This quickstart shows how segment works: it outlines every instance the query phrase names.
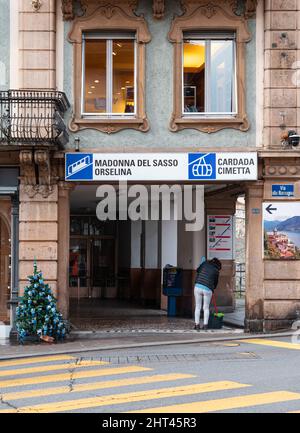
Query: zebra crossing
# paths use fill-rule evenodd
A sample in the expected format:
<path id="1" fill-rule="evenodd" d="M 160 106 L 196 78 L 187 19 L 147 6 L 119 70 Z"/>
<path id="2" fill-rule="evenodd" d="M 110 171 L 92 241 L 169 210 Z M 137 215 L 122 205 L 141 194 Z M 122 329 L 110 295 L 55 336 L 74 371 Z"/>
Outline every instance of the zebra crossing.
<path id="1" fill-rule="evenodd" d="M 169 372 L 164 374 L 156 373 L 154 368 L 138 365 L 117 366 L 104 361 L 81 359 L 67 355 L 48 356 L 0 361 L 0 413 L 50 413 L 92 411 L 96 412 L 157 413 L 195 413 L 218 412 L 229 410 L 248 408 L 256 408 L 265 405 L 299 400 L 300 408 L 300 393 L 284 390 L 256 393 L 254 385 L 229 380 L 203 381 L 203 378 L 191 373 Z M 148 408 L 144 408 L 145 403 Z"/>

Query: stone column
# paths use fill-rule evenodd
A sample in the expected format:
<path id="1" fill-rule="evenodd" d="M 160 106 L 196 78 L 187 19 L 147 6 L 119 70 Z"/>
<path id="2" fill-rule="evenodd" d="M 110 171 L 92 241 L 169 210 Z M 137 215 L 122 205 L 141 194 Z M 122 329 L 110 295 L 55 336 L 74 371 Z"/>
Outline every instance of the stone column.
<path id="1" fill-rule="evenodd" d="M 296 71 L 294 63 L 300 58 L 297 51 L 299 18 L 297 21 L 297 16 L 300 10 L 300 4 L 298 0 L 269 0 L 264 2 L 265 6 L 265 88 L 264 129 L 264 146 L 268 148 L 281 148 L 281 136 L 284 130 L 295 130 L 299 124 L 297 121 L 297 99 L 300 95 L 295 82 Z"/>
<path id="2" fill-rule="evenodd" d="M 264 319 L 264 268 L 262 248 L 262 241 L 263 237 L 262 228 L 262 206 L 264 183 L 258 181 L 257 183 L 248 185 L 246 195 L 246 305 L 245 330 L 251 332 L 262 332 Z"/>
<path id="3" fill-rule="evenodd" d="M 58 189 L 57 184 L 45 189 L 43 185 L 30 185 L 20 184 L 19 241 L 19 268 L 20 294 L 22 295 L 24 287 L 28 284 L 27 276 L 32 274 L 33 270 L 33 262 L 36 258 L 38 267 L 43 273 L 45 279 L 50 285 L 55 296 L 57 296 L 57 275 L 58 231 Z"/>
<path id="4" fill-rule="evenodd" d="M 56 40 L 56 31 L 55 12 L 56 0 L 42 0 L 40 8 L 35 12 L 31 0 L 19 0 L 19 60 L 20 88 L 27 89 L 56 89 L 55 61 L 56 49 L 55 50 Z"/>
<path id="5" fill-rule="evenodd" d="M 70 192 L 73 186 L 66 182 L 62 181 L 58 183 L 58 306 L 60 311 L 65 319 L 68 319 L 69 315 L 69 253 L 70 231 Z"/>

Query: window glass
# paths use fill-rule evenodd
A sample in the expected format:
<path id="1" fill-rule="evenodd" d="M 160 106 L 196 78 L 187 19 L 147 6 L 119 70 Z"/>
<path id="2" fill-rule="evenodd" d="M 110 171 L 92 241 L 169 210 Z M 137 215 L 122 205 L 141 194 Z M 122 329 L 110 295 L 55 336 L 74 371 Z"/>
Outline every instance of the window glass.
<path id="1" fill-rule="evenodd" d="M 183 113 L 199 113 L 215 115 L 222 114 L 230 114 L 236 112 L 235 94 L 235 76 L 234 39 L 232 34 L 231 38 L 221 40 L 217 36 L 204 38 L 186 39 L 183 45 Z"/>
<path id="2" fill-rule="evenodd" d="M 233 95 L 233 41 L 211 41 L 211 112 L 230 112 L 234 111 L 232 93 Z"/>
<path id="3" fill-rule="evenodd" d="M 184 43 L 184 56 L 183 60 L 184 66 L 184 112 L 205 112 L 205 70 L 206 64 L 205 41 L 188 41 Z"/>
<path id="4" fill-rule="evenodd" d="M 113 57 L 113 89 L 112 112 L 115 113 L 134 113 L 134 40 L 113 40 L 113 49 L 112 53 Z"/>
<path id="5" fill-rule="evenodd" d="M 93 34 L 85 36 L 84 45 L 84 74 L 83 93 L 84 103 L 82 108 L 84 113 L 90 114 L 121 115 L 135 114 L 135 42 L 134 35 L 127 38 L 120 36 L 108 35 L 105 39 Z"/>
<path id="6" fill-rule="evenodd" d="M 106 40 L 86 40 L 85 45 L 85 80 L 84 87 L 85 97 L 84 112 L 95 113 L 105 113 L 107 108 L 106 93 Z"/>

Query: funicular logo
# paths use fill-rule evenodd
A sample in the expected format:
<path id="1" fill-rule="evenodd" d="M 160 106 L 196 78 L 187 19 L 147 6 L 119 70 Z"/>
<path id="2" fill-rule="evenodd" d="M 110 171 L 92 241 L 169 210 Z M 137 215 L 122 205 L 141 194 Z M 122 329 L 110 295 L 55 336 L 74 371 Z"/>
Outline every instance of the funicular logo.
<path id="1" fill-rule="evenodd" d="M 188 165 L 189 179 L 202 179 L 207 180 L 212 179 L 216 179 L 216 153 L 192 153 L 194 154 L 189 154 Z"/>
<path id="2" fill-rule="evenodd" d="M 78 154 L 75 153 L 71 154 L 66 154 L 66 180 L 93 180 L 93 154 L 84 154 L 82 153 Z"/>

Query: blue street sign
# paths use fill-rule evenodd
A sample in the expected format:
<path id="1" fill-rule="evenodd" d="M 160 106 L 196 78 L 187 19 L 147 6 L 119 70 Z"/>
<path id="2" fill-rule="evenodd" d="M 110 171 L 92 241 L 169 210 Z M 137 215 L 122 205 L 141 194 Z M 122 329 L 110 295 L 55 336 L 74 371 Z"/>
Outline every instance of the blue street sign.
<path id="1" fill-rule="evenodd" d="M 89 153 L 83 154 L 85 153 L 67 153 L 66 156 L 65 166 L 66 174 L 66 180 L 93 180 L 93 154 Z"/>
<path id="2" fill-rule="evenodd" d="M 294 197 L 294 185 L 292 184 L 273 184 L 272 187 L 272 197 Z"/>
<path id="3" fill-rule="evenodd" d="M 216 180 L 216 153 L 189 153 L 188 158 L 188 163 L 189 169 L 188 178 L 194 180 L 198 179 L 211 180 Z"/>

